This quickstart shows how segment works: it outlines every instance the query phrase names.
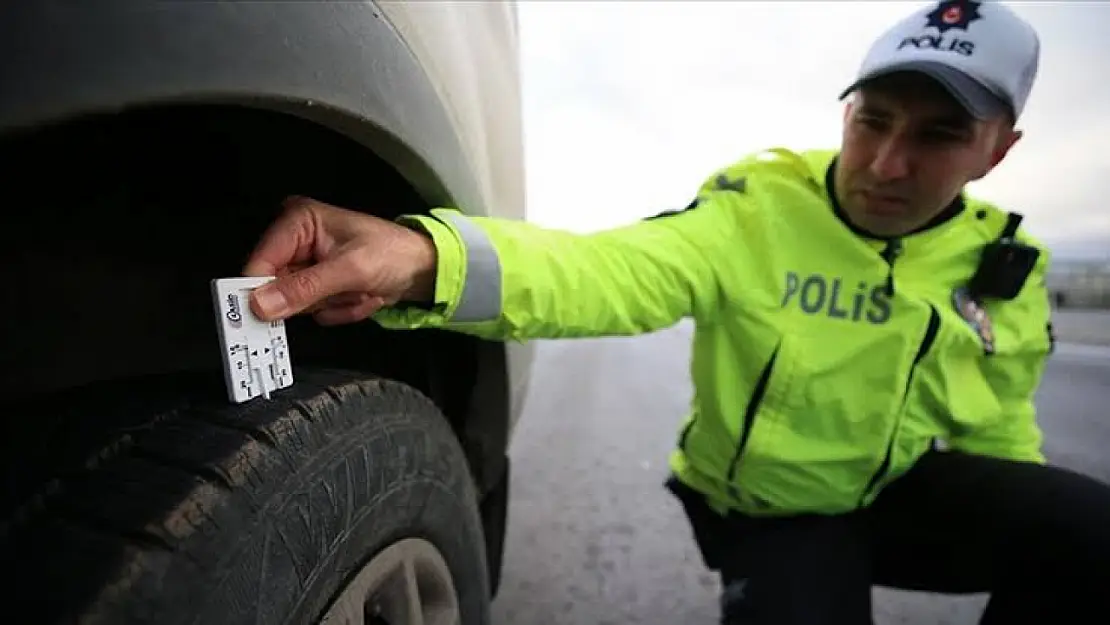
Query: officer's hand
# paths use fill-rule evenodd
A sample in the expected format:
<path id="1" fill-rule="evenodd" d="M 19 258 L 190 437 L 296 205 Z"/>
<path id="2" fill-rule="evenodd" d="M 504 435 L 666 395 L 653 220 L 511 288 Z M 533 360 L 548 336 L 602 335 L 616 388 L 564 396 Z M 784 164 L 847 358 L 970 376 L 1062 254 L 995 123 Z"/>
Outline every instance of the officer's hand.
<path id="1" fill-rule="evenodd" d="M 283 319 L 302 312 L 311 312 L 318 322 L 328 325 L 347 323 L 364 319 L 381 308 L 402 301 L 429 301 L 434 291 L 436 264 L 436 248 L 429 237 L 389 221 L 322 203 L 308 198 L 295 197 L 286 200 L 284 213 L 267 229 L 244 268 L 245 276 L 278 276 L 275 280 L 253 291 L 250 308 L 261 320 Z"/>

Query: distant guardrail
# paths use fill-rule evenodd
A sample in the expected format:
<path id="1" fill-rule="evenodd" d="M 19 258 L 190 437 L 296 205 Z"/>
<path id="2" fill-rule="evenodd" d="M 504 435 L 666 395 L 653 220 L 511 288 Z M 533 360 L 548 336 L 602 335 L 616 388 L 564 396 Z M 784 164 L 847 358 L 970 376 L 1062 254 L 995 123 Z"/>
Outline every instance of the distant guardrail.
<path id="1" fill-rule="evenodd" d="M 1050 270 L 1047 281 L 1049 291 L 1055 305 L 1060 308 L 1103 309 L 1110 309 L 1110 261 L 1103 263 L 1099 262 L 1081 263 L 1063 263 Z"/>
<path id="2" fill-rule="evenodd" d="M 1058 308 L 1053 311 L 1053 326 L 1058 342 L 1110 346 L 1110 309 L 1080 309 Z"/>

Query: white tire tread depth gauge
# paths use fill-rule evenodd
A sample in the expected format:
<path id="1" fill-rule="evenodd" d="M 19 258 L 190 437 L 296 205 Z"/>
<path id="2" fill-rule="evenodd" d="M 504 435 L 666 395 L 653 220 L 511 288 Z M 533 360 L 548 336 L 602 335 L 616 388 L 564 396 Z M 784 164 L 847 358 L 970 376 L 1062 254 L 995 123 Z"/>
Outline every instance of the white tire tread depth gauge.
<path id="1" fill-rule="evenodd" d="M 242 403 L 260 396 L 269 399 L 274 391 L 292 386 L 293 380 L 292 369 L 284 321 L 265 322 L 260 320 L 251 312 L 249 302 L 250 291 L 274 279 L 270 277 L 244 277 L 215 279 L 210 282 L 221 348 L 225 382 L 229 400 L 234 403 Z"/>

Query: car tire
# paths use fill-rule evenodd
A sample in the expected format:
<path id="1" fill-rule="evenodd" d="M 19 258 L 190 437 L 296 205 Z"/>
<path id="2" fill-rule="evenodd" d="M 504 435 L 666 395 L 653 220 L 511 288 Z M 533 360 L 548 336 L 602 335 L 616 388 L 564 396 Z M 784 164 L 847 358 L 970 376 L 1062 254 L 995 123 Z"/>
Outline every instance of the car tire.
<path id="1" fill-rule="evenodd" d="M 295 385 L 266 400 L 260 398 L 241 405 L 228 404 L 217 381 L 175 378 L 70 399 L 54 397 L 50 416 L 35 422 L 36 414 L 6 415 L 16 426 L 4 442 L 7 480 L 0 534 L 0 552 L 11 573 L 6 610 L 22 622 L 169 625 L 251 625 L 324 623 L 486 625 L 490 617 L 490 592 L 478 499 L 462 449 L 445 418 L 430 400 L 406 385 L 357 373 L 298 370 Z"/>

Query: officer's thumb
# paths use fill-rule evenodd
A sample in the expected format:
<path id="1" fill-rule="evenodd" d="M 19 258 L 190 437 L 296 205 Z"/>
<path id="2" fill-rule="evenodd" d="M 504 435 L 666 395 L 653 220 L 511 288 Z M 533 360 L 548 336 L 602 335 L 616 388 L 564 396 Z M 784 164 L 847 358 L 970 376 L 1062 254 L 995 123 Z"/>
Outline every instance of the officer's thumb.
<path id="1" fill-rule="evenodd" d="M 337 263 L 326 261 L 281 277 L 253 290 L 251 297 L 251 310 L 260 320 L 267 321 L 287 318 L 297 314 L 334 295 L 343 291 L 345 282 L 341 267 Z"/>

